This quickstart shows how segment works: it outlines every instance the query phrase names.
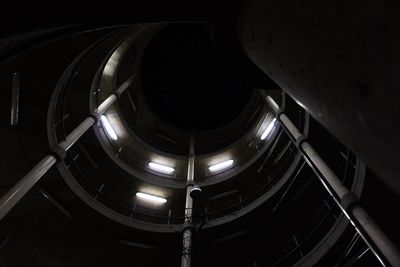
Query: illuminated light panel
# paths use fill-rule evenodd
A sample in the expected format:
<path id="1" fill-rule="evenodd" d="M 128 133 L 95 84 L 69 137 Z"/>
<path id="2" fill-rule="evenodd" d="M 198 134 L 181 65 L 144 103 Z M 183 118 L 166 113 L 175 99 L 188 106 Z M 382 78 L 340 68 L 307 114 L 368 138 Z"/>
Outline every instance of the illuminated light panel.
<path id="1" fill-rule="evenodd" d="M 226 160 L 228 161 L 221 162 L 217 164 L 210 166 L 208 167 L 209 171 L 213 171 L 212 172 L 221 170 L 225 169 L 229 167 L 233 164 L 233 160 Z"/>
<path id="2" fill-rule="evenodd" d="M 276 118 L 274 118 L 267 127 L 264 132 L 261 136 L 260 138 L 261 140 L 265 140 L 268 135 L 269 135 L 273 128 L 275 124 L 276 120 Z"/>
<path id="3" fill-rule="evenodd" d="M 137 197 L 144 200 L 158 204 L 163 204 L 167 202 L 167 199 L 166 199 L 162 197 L 157 196 L 144 193 L 140 192 L 137 192 L 136 194 L 136 198 Z"/>
<path id="4" fill-rule="evenodd" d="M 108 134 L 113 140 L 117 140 L 118 138 L 114 130 L 110 124 L 106 116 L 102 115 L 101 118 L 102 123 L 105 129 Z"/>
<path id="5" fill-rule="evenodd" d="M 174 172 L 175 170 L 174 168 L 157 163 L 153 162 L 149 162 L 148 167 L 149 165 L 149 168 L 155 171 L 162 173 L 170 174 Z"/>

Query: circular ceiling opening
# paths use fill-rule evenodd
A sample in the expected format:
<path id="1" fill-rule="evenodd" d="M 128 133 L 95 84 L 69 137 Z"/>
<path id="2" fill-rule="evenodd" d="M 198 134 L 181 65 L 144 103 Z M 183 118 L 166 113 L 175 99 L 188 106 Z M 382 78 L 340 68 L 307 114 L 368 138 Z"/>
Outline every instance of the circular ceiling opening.
<path id="1" fill-rule="evenodd" d="M 214 129 L 225 125 L 231 122 L 243 111 L 250 100 L 252 93 L 252 89 L 246 79 L 242 60 L 243 52 L 235 48 L 235 44 L 229 43 L 233 45 L 225 50 L 217 49 L 211 28 L 206 24 L 170 24 L 160 31 L 153 39 L 146 50 L 143 62 L 143 67 L 141 75 L 145 96 L 148 103 L 157 114 L 164 120 L 178 128 L 191 131 L 204 131 Z"/>

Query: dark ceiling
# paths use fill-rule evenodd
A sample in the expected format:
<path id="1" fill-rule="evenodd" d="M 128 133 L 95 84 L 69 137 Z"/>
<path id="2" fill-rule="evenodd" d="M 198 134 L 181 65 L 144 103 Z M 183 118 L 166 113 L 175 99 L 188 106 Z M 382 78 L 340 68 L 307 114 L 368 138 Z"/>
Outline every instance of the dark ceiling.
<path id="1" fill-rule="evenodd" d="M 208 24 L 192 23 L 194 24 L 171 24 L 162 29 L 151 42 L 145 54 L 142 78 L 144 93 L 148 102 L 160 117 L 177 127 L 191 131 L 199 131 L 213 129 L 224 125 L 232 121 L 243 111 L 250 99 L 253 89 L 257 87 L 266 88 L 274 87 L 274 83 L 265 76 L 254 65 L 249 64 L 244 54 L 230 34 L 227 38 L 215 40 L 212 26 Z M 219 46 L 230 41 L 230 45 L 221 50 Z"/>

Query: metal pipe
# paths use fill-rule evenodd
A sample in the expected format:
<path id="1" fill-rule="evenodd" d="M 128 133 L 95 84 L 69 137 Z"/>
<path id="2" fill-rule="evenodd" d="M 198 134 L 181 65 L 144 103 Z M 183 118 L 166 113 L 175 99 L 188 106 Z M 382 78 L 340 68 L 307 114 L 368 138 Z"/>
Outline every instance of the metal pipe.
<path id="1" fill-rule="evenodd" d="M 382 248 L 377 246 L 377 244 L 373 241 L 369 235 L 364 229 L 362 225 L 358 222 L 359 218 L 358 218 L 351 213 L 352 209 L 356 207 L 361 207 L 355 202 L 356 198 L 354 197 L 353 201 L 348 204 L 353 204 L 347 206 L 347 210 L 342 204 L 342 199 L 338 197 L 338 195 L 323 176 L 318 168 L 304 152 L 300 149 L 303 156 L 309 165 L 316 175 L 319 180 L 334 200 L 336 204 L 340 207 L 345 216 L 347 217 L 354 228 L 370 249 L 373 254 L 382 266 L 387 266 L 388 259 L 387 261 L 386 256 L 382 252 Z M 393 249 L 396 250 L 396 249 L 393 245 Z M 350 192 L 349 195 L 353 195 Z M 384 239 L 388 239 L 385 236 Z"/>
<path id="2" fill-rule="evenodd" d="M 337 196 L 336 203 L 341 207 L 342 211 L 349 219 L 352 224 L 378 260 L 383 266 L 386 266 L 385 262 L 387 261 L 392 266 L 400 266 L 400 254 L 396 247 L 362 207 L 358 204 L 353 204 L 348 212 L 341 204 L 341 201 L 346 194 L 350 194 L 350 191 L 342 184 L 340 180 L 320 157 L 308 142 L 303 142 L 300 147 L 303 154 L 311 164 L 315 166 L 317 170 L 313 168 L 314 172 L 318 170 L 317 176 L 328 191 L 335 199 L 335 197 L 330 191 L 330 187 Z"/>
<path id="3" fill-rule="evenodd" d="M 11 210 L 36 183 L 57 161 L 56 156 L 51 155 L 47 155 L 13 187 L 0 199 L 0 220 Z M 69 134 L 67 136 L 64 141 L 60 142 L 58 145 L 64 152 L 68 151 L 71 147 L 91 126 L 95 124 L 95 120 L 92 116 L 88 117 L 82 122 Z M 101 115 L 110 108 L 113 103 L 117 100 L 117 96 L 120 96 L 129 86 L 133 82 L 135 75 L 133 75 L 117 89 L 116 94 L 112 94 L 104 101 L 103 101 L 95 111 L 96 115 Z M 14 75 L 13 80 L 13 95 L 12 102 L 13 100 L 11 122 L 13 123 L 15 116 L 17 119 L 18 109 L 14 109 L 14 102 L 18 103 L 19 94 L 14 93 L 19 87 L 19 75 Z"/>
<path id="4" fill-rule="evenodd" d="M 188 165 L 187 180 L 189 182 L 194 182 L 194 157 L 189 157 L 188 161 Z"/>
<path id="5" fill-rule="evenodd" d="M 192 234 L 193 228 L 193 219 L 192 215 L 193 205 L 193 200 L 190 193 L 193 188 L 194 180 L 194 161 L 195 157 L 194 152 L 194 138 L 192 137 L 190 141 L 189 151 L 188 164 L 187 180 L 188 184 L 186 190 L 185 213 L 185 217 L 183 235 L 182 252 L 181 267 L 191 267 L 192 240 L 193 232 Z"/>
<path id="6" fill-rule="evenodd" d="M 11 125 L 14 126 L 18 124 L 19 114 L 19 103 L 20 83 L 20 77 L 19 73 L 15 73 L 13 74 L 12 85 L 12 90 L 11 109 Z"/>
<path id="7" fill-rule="evenodd" d="M 112 94 L 101 103 L 95 111 L 98 115 L 101 115 L 105 113 L 117 99 L 117 96 L 114 94 Z"/>
<path id="8" fill-rule="evenodd" d="M 133 82 L 136 76 L 136 74 L 134 74 L 127 79 L 120 87 L 115 90 L 115 93 L 112 94 L 101 103 L 95 111 L 98 115 L 103 115 L 111 106 L 126 90 Z"/>
<path id="9" fill-rule="evenodd" d="M 87 117 L 84 121 L 79 124 L 65 139 L 65 140 L 60 143 L 59 142 L 59 146 L 63 148 L 66 151 L 83 135 L 95 122 L 94 118 L 90 117 Z"/>
<path id="10" fill-rule="evenodd" d="M 40 162 L 36 164 L 34 168 L 27 174 L 13 187 L 0 199 L 0 220 L 8 213 L 13 206 L 20 201 L 23 197 L 33 186 L 57 161 L 56 157 L 52 155 L 46 155 Z M 67 151 L 96 121 L 92 117 L 88 117 L 81 123 L 67 136 L 65 140 L 58 144 L 58 145 L 62 150 Z"/>
<path id="11" fill-rule="evenodd" d="M 185 222 L 192 222 L 192 214 L 193 204 L 193 200 L 190 195 L 190 193 L 194 186 L 190 185 L 186 188 L 187 193 L 186 191 L 185 211 Z"/>
<path id="12" fill-rule="evenodd" d="M 312 163 L 316 166 L 323 177 L 329 185 L 334 191 L 338 196 L 341 200 L 346 194 L 349 194 L 350 192 L 342 183 L 341 181 L 329 167 L 318 154 L 311 145 L 307 142 L 303 142 L 301 145 L 301 148 L 304 152 L 309 158 Z"/>
<path id="13" fill-rule="evenodd" d="M 279 105 L 273 100 L 271 96 L 266 96 L 265 99 L 269 106 L 273 111 L 275 114 L 278 113 L 279 109 Z"/>
<path id="14" fill-rule="evenodd" d="M 11 210 L 37 182 L 57 161 L 56 157 L 52 155 L 46 155 L 40 162 L 36 164 L 34 168 L 29 172 L 14 186 L 0 199 L 0 220 Z M 92 117 L 88 117 L 81 123 L 67 136 L 65 140 L 58 144 L 65 152 L 96 122 Z"/>
<path id="15" fill-rule="evenodd" d="M 119 96 L 123 93 L 124 93 L 127 88 L 132 84 L 136 77 L 136 73 L 132 75 L 123 83 L 123 84 L 119 86 L 115 92 L 116 95 Z"/>
<path id="16" fill-rule="evenodd" d="M 190 185 L 188 186 L 187 187 L 186 197 L 185 208 L 185 218 L 183 234 L 182 252 L 181 267 L 190 267 L 191 265 L 191 259 L 192 241 L 192 237 L 193 223 L 192 218 L 193 200 L 190 195 L 190 192 L 194 186 Z"/>
<path id="17" fill-rule="evenodd" d="M 47 155 L 38 163 L 15 185 L 0 199 L 0 220 L 14 207 L 37 182 L 57 161 L 56 157 L 52 155 Z"/>
<path id="18" fill-rule="evenodd" d="M 278 116 L 281 123 L 289 134 L 297 144 L 300 152 L 311 167 L 324 186 L 347 217 L 381 264 L 384 266 L 386 261 L 393 266 L 400 266 L 400 253 L 394 244 L 389 239 L 386 235 L 363 208 L 359 204 L 355 203 L 347 208 L 342 206 L 341 201 L 344 196 L 351 194 L 350 190 L 347 189 L 336 175 L 319 155 L 309 143 L 305 141 L 305 138 L 286 115 L 281 112 Z M 276 107 L 271 107 L 272 111 L 276 113 Z"/>
<path id="19" fill-rule="evenodd" d="M 297 128 L 292 122 L 286 115 L 286 114 L 281 113 L 278 117 L 278 118 L 285 127 L 290 133 L 295 141 L 301 140 L 299 139 L 303 137 L 303 136 Z"/>
<path id="20" fill-rule="evenodd" d="M 183 245 L 182 254 L 181 267 L 190 267 L 191 265 L 191 254 L 192 236 L 192 229 L 190 228 L 186 228 L 183 233 Z"/>
<path id="21" fill-rule="evenodd" d="M 362 228 L 368 235 L 372 242 L 376 245 L 387 260 L 392 266 L 400 266 L 400 254 L 394 244 L 393 244 L 382 230 L 369 215 L 360 205 L 354 205 L 350 211 L 353 216 L 357 221 Z M 372 250 L 370 246 L 368 247 Z M 376 252 L 372 251 L 374 254 Z"/>

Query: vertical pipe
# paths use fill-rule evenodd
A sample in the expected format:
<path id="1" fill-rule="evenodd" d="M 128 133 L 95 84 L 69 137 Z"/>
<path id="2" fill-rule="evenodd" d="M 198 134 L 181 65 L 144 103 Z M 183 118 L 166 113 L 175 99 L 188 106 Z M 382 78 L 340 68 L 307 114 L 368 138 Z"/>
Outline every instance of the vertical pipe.
<path id="1" fill-rule="evenodd" d="M 191 183 L 194 182 L 194 157 L 192 156 L 188 158 L 188 167 L 187 178 L 187 182 Z"/>
<path id="2" fill-rule="evenodd" d="M 191 136 L 189 150 L 188 165 L 187 180 L 188 184 L 193 184 L 194 182 L 194 162 L 195 158 L 194 149 L 194 138 L 192 137 Z"/>
<path id="3" fill-rule="evenodd" d="M 185 218 L 183 234 L 182 252 L 181 267 L 190 267 L 191 265 L 192 239 L 193 235 L 192 230 L 193 232 L 193 219 L 192 215 L 193 205 L 193 200 L 190 193 L 193 188 L 194 180 L 194 140 L 195 139 L 191 138 L 190 142 L 188 162 L 187 182 L 188 184 L 186 190 L 185 214 Z"/>
<path id="4" fill-rule="evenodd" d="M 193 200 L 190 195 L 190 191 L 191 191 L 193 187 L 192 185 L 188 185 L 186 189 L 186 194 L 185 211 L 185 222 L 187 222 L 191 223 L 192 221 L 192 216 Z"/>
<path id="5" fill-rule="evenodd" d="M 15 73 L 13 74 L 12 83 L 12 89 L 11 108 L 11 124 L 12 126 L 16 126 L 18 124 L 19 114 L 19 104 L 20 84 L 20 77 L 19 73 Z"/>
<path id="6" fill-rule="evenodd" d="M 191 251 L 192 233 L 192 229 L 188 228 L 184 230 L 183 235 L 183 245 L 182 256 L 181 267 L 190 267 L 191 265 Z"/>
<path id="7" fill-rule="evenodd" d="M 190 267 L 191 265 L 192 240 L 192 236 L 193 224 L 192 218 L 193 200 L 190 195 L 190 191 L 194 187 L 190 185 L 188 186 L 187 187 L 186 197 L 185 210 L 185 218 L 183 234 L 182 253 L 181 267 Z"/>

